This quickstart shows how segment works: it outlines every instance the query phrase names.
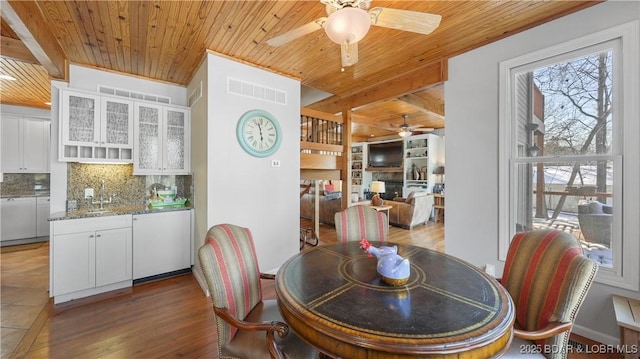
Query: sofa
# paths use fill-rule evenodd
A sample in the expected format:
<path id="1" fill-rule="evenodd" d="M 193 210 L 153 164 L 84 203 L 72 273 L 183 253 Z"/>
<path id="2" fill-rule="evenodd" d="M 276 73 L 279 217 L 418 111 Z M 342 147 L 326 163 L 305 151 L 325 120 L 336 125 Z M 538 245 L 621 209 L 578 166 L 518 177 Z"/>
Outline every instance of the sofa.
<path id="1" fill-rule="evenodd" d="M 592 201 L 590 202 L 578 205 L 578 220 L 584 240 L 592 244 L 598 244 L 610 248 L 613 219 L 613 211 L 612 206 L 596 201 Z"/>
<path id="2" fill-rule="evenodd" d="M 389 211 L 389 224 L 407 229 L 411 229 L 415 226 L 421 224 L 426 224 L 431 214 L 434 202 L 433 195 L 426 192 L 411 192 L 406 198 L 398 197 L 395 198 L 391 201 L 385 201 L 383 204 L 393 206 Z"/>
<path id="3" fill-rule="evenodd" d="M 342 210 L 341 196 L 338 196 L 332 193 L 324 194 L 323 190 L 319 198 L 319 222 L 324 224 L 335 225 L 334 217 L 335 213 Z M 314 215 L 315 201 L 315 194 L 313 188 L 309 193 L 305 193 L 300 199 L 300 217 L 312 220 Z"/>

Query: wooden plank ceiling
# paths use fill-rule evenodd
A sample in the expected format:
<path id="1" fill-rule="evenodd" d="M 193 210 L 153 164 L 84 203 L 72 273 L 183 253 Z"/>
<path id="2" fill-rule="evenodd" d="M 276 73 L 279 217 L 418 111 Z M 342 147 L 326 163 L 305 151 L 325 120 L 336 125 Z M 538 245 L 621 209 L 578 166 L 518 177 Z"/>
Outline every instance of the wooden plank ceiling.
<path id="1" fill-rule="evenodd" d="M 409 114 L 408 124 L 426 127 L 444 128 L 443 83 L 446 79 L 448 58 L 595 4 L 600 1 L 372 1 L 371 7 L 384 7 L 439 14 L 443 17 L 440 26 L 431 34 L 425 35 L 373 26 L 359 45 L 359 63 L 342 70 L 340 63 L 340 46 L 330 41 L 321 29 L 280 47 L 269 47 L 266 40 L 327 15 L 320 1 L 47 1 L 2 1 L 2 74 L 16 77 L 16 81 L 2 80 L 1 103 L 47 108 L 49 79 L 67 77 L 64 62 L 115 71 L 183 85 L 188 84 L 207 50 L 298 79 L 306 86 L 334 95 L 312 105 L 314 109 L 335 113 L 354 108 L 354 140 L 394 133 L 388 128 L 402 124 L 402 114 Z M 34 55 L 21 54 L 20 40 Z M 40 62 L 46 70 L 31 62 Z"/>

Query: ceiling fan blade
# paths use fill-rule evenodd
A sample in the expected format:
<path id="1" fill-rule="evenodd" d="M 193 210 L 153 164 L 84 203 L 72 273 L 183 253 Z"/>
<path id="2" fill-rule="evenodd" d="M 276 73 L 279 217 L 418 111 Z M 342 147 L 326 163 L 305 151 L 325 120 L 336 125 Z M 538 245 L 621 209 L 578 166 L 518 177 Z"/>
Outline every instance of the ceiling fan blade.
<path id="1" fill-rule="evenodd" d="M 406 31 L 424 34 L 429 34 L 438 27 L 441 20 L 441 15 L 389 8 L 375 7 L 369 11 L 371 18 L 371 24 L 378 26 Z"/>
<path id="2" fill-rule="evenodd" d="M 271 46 L 281 46 L 289 42 L 304 36 L 317 30 L 322 29 L 323 25 L 327 18 L 326 17 L 322 17 L 304 25 L 300 27 L 291 30 L 280 35 L 267 40 L 267 44 Z"/>
<path id="3" fill-rule="evenodd" d="M 413 128 L 412 131 L 421 132 L 431 132 L 435 130 L 435 128 Z"/>
<path id="4" fill-rule="evenodd" d="M 358 62 L 358 43 L 349 43 L 346 41 L 341 44 L 341 53 L 342 67 L 347 67 L 353 65 Z"/>

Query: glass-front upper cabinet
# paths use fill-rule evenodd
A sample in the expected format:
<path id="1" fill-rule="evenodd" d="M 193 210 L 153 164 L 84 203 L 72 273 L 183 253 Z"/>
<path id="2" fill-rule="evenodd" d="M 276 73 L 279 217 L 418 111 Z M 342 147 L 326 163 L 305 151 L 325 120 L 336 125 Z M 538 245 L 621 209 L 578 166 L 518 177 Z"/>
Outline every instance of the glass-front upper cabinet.
<path id="1" fill-rule="evenodd" d="M 136 150 L 134 156 L 134 174 L 188 174 L 190 170 L 190 113 L 188 109 L 142 103 L 135 103 L 135 110 L 134 142 Z"/>
<path id="2" fill-rule="evenodd" d="M 114 145 L 120 147 L 133 148 L 133 102 L 121 99 L 101 97 L 101 117 L 102 119 L 100 129 L 100 143 L 107 146 Z"/>
<path id="3" fill-rule="evenodd" d="M 158 105 L 141 103 L 136 103 L 135 106 L 134 144 L 135 142 L 134 161 L 134 174 L 145 174 L 158 173 L 162 172 L 162 154 L 161 150 L 162 144 L 162 129 L 161 125 L 162 117 L 162 106 Z"/>
<path id="4" fill-rule="evenodd" d="M 190 133 L 189 111 L 184 109 L 164 107 L 164 112 L 165 124 L 164 129 L 165 146 L 163 155 L 165 164 L 164 168 L 165 172 L 169 171 L 176 174 L 180 173 L 185 174 L 189 172 L 190 167 L 189 163 L 190 157 L 189 153 L 190 145 L 187 145 L 188 134 Z"/>
<path id="5" fill-rule="evenodd" d="M 59 156 L 60 161 L 113 162 L 132 162 L 133 136 L 133 102 L 129 100 L 109 97 L 95 94 L 63 90 L 61 98 L 62 115 L 60 128 L 62 141 Z"/>
<path id="6" fill-rule="evenodd" d="M 91 146 L 99 145 L 100 137 L 100 96 L 96 95 L 72 92 L 68 91 L 62 91 L 62 120 L 61 126 L 63 143 L 68 144 Z"/>

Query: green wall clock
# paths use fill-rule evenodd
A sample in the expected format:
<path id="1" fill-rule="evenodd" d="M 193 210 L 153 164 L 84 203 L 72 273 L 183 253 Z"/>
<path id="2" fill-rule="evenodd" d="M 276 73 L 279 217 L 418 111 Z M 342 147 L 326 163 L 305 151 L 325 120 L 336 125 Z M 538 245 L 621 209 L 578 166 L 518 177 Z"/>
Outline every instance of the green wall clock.
<path id="1" fill-rule="evenodd" d="M 250 110 L 241 116 L 238 122 L 236 130 L 237 139 L 241 147 L 249 154 L 256 157 L 266 157 L 275 153 L 278 149 L 281 142 L 282 132 L 279 123 L 275 117 L 266 111 L 260 110 Z"/>

